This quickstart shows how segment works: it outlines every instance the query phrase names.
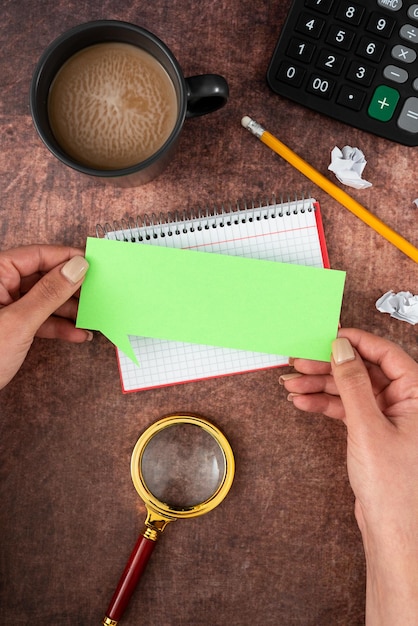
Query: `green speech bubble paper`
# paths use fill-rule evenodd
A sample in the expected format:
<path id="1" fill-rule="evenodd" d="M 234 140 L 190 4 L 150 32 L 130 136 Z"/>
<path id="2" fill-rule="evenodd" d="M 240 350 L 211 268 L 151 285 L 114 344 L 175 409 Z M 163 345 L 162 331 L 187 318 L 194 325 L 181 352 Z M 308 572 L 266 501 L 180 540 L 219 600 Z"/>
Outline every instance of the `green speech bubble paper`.
<path id="1" fill-rule="evenodd" d="M 90 267 L 81 290 L 77 321 L 77 327 L 100 331 L 129 357 L 136 360 L 127 335 L 133 335 L 237 349 L 329 361 L 331 352 L 331 343 L 337 332 L 346 273 L 339 271 L 195 251 L 129 243 L 88 237 L 86 251 Z"/>

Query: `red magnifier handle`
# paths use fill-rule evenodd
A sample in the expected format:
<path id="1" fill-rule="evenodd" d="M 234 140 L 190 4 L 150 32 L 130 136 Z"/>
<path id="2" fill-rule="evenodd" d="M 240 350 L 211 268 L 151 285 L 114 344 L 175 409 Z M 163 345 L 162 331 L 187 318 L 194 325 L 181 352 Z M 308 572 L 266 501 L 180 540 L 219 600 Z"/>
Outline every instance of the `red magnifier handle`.
<path id="1" fill-rule="evenodd" d="M 133 592 L 147 564 L 157 541 L 146 538 L 142 533 L 138 539 L 132 551 L 118 584 L 108 608 L 103 623 L 106 626 L 115 626 L 121 618 L 127 606 Z"/>

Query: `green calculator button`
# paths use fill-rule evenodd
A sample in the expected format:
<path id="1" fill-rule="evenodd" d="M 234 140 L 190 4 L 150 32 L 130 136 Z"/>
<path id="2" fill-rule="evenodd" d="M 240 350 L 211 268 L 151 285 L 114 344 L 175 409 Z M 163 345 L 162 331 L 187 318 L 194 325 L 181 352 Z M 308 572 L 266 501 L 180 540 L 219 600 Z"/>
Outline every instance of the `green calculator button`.
<path id="1" fill-rule="evenodd" d="M 376 119 L 384 122 L 389 121 L 392 117 L 400 97 L 399 93 L 396 89 L 382 85 L 376 88 L 369 106 L 368 111 L 369 116 Z"/>

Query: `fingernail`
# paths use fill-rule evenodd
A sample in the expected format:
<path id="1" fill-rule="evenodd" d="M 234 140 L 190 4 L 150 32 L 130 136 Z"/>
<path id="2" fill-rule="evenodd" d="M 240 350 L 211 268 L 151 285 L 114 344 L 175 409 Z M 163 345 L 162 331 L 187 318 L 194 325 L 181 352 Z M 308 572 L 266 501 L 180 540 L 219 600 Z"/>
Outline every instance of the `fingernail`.
<path id="1" fill-rule="evenodd" d="M 289 357 L 288 360 L 288 364 L 289 366 L 293 366 L 294 364 L 294 360 L 296 360 L 292 357 Z"/>
<path id="2" fill-rule="evenodd" d="M 287 396 L 287 400 L 289 401 L 293 401 L 293 398 L 297 396 L 301 395 L 303 394 L 293 393 L 289 393 Z"/>
<path id="3" fill-rule="evenodd" d="M 355 359 L 355 354 L 353 349 L 348 339 L 344 338 L 338 338 L 332 342 L 332 353 L 335 364 L 338 365 L 351 361 Z"/>
<path id="4" fill-rule="evenodd" d="M 92 341 L 94 336 L 93 334 L 94 333 L 90 331 L 86 331 L 86 341 Z"/>
<path id="5" fill-rule="evenodd" d="M 301 377 L 303 375 L 297 372 L 293 372 L 295 373 L 284 374 L 279 377 L 279 384 L 283 386 L 284 382 L 290 380 Z"/>
<path id="6" fill-rule="evenodd" d="M 65 263 L 61 270 L 62 275 L 71 283 L 75 285 L 76 284 L 81 281 L 84 277 L 89 267 L 87 260 L 81 256 L 75 256 Z"/>

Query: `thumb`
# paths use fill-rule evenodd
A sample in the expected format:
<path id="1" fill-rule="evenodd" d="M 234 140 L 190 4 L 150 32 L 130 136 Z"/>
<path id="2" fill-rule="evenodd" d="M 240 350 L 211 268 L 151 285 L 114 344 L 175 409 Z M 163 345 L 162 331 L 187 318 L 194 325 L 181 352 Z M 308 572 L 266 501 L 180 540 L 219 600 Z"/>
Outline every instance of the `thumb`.
<path id="1" fill-rule="evenodd" d="M 19 312 L 23 321 L 22 328 L 26 329 L 29 334 L 34 335 L 43 323 L 75 293 L 80 286 L 89 267 L 87 260 L 81 256 L 74 256 L 60 268 L 56 267 L 43 276 L 24 296 L 14 303 L 15 312 Z"/>
<path id="2" fill-rule="evenodd" d="M 377 405 L 368 371 L 361 357 L 354 349 L 348 339 L 344 337 L 339 337 L 332 343 L 332 357 L 331 362 L 333 377 L 345 410 L 345 420 L 347 427 L 361 426 L 374 428 L 377 421 L 381 421 L 382 415 Z"/>

